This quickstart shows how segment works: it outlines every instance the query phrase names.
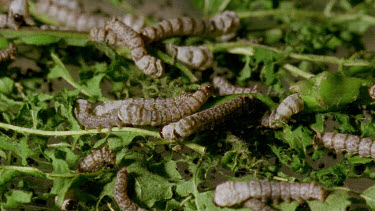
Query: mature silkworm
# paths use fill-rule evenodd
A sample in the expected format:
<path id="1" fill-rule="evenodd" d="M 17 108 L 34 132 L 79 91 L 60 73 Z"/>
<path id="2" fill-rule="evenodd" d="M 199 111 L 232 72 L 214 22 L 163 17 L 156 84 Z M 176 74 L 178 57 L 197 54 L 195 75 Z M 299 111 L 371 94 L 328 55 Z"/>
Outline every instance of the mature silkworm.
<path id="1" fill-rule="evenodd" d="M 214 89 L 218 92 L 219 95 L 225 95 L 240 94 L 253 93 L 257 93 L 259 94 L 260 92 L 257 85 L 252 86 L 254 87 L 248 88 L 244 88 L 235 86 L 229 83 L 225 78 L 219 76 L 215 76 L 213 80 L 213 85 Z"/>
<path id="2" fill-rule="evenodd" d="M 83 159 L 79 164 L 78 168 L 78 172 L 95 172 L 100 171 L 104 164 L 108 164 L 115 165 L 116 163 L 116 154 L 114 151 L 110 150 L 105 147 L 101 148 L 92 152 Z"/>
<path id="3" fill-rule="evenodd" d="M 0 61 L 5 61 L 11 59 L 15 59 L 16 50 L 17 50 L 15 45 L 13 43 L 9 43 L 9 44 L 8 48 L 1 50 L 0 51 Z"/>
<path id="4" fill-rule="evenodd" d="M 249 208 L 253 210 L 254 211 L 276 211 L 276 210 L 272 208 L 265 203 L 258 199 L 254 198 L 250 198 L 243 203 L 243 207 Z"/>
<path id="5" fill-rule="evenodd" d="M 140 35 L 132 29 L 117 19 L 117 18 L 113 17 L 112 19 L 106 22 L 106 30 L 110 29 L 116 33 L 118 37 L 120 37 L 131 51 L 132 58 L 139 69 L 143 71 L 147 75 L 154 77 L 161 77 L 164 73 L 164 65 L 162 61 L 151 56 L 147 54 L 144 43 Z"/>
<path id="6" fill-rule="evenodd" d="M 105 22 L 108 17 L 99 15 L 94 15 L 87 13 L 83 13 L 77 10 L 73 10 L 67 7 L 61 6 L 60 4 L 56 4 L 50 0 L 37 0 L 36 8 L 39 13 L 43 13 L 54 19 L 61 24 L 62 24 L 71 29 L 79 31 L 88 31 L 94 27 L 105 27 Z M 131 14 L 126 14 L 119 18 L 119 19 L 132 28 L 137 31 L 144 27 L 145 22 L 142 17 L 135 16 Z"/>
<path id="7" fill-rule="evenodd" d="M 168 43 L 165 47 L 167 53 L 175 59 L 191 69 L 205 70 L 209 68 L 213 65 L 213 52 L 211 51 L 207 48 L 203 46 L 177 46 L 169 44 Z"/>
<path id="8" fill-rule="evenodd" d="M 271 113 L 266 113 L 262 118 L 262 122 L 261 124 L 265 127 L 273 128 L 274 129 L 281 128 L 283 124 L 279 123 L 274 123 L 274 121 L 279 120 L 285 123 L 287 123 L 291 117 L 291 116 L 300 112 L 304 109 L 304 101 L 299 97 L 301 96 L 297 93 L 290 95 L 282 101 L 276 110 L 277 111 L 271 111 Z"/>
<path id="9" fill-rule="evenodd" d="M 198 36 L 203 36 L 214 37 L 229 34 L 231 34 L 237 30 L 239 25 L 239 19 L 235 12 L 229 11 L 224 11 L 224 12 L 213 17 L 209 19 L 201 19 L 186 17 L 171 19 L 164 20 L 151 26 L 145 28 L 140 32 L 146 44 L 165 39 L 169 37 L 178 36 L 189 36 L 193 35 Z"/>
<path id="10" fill-rule="evenodd" d="M 145 211 L 145 209 L 138 207 L 138 205 L 131 201 L 132 200 L 128 197 L 127 190 L 128 177 L 126 168 L 124 166 L 122 169 L 118 171 L 116 178 L 116 182 L 115 183 L 113 196 L 117 203 L 120 209 L 124 211 Z"/>
<path id="11" fill-rule="evenodd" d="M 0 15 L 0 28 L 11 27 L 9 28 L 19 29 L 22 24 L 31 25 L 35 25 L 35 23 L 31 17 L 30 17 L 28 4 L 26 0 L 14 0 L 10 3 L 9 7 L 9 11 L 8 14 L 4 14 Z"/>
<path id="12" fill-rule="evenodd" d="M 368 90 L 369 96 L 373 99 L 375 100 L 375 84 L 371 86 Z"/>
<path id="13" fill-rule="evenodd" d="M 327 132 L 323 133 L 317 132 L 313 139 L 313 145 L 316 150 L 322 147 L 335 150 L 335 152 L 339 154 L 345 151 L 350 156 L 357 154 L 361 157 L 370 157 L 375 159 L 375 137 L 367 138 L 362 138 L 358 136 L 354 135 L 336 133 L 332 132 Z"/>
<path id="14" fill-rule="evenodd" d="M 213 201 L 217 206 L 224 207 L 230 207 L 244 202 L 249 199 L 258 199 L 265 204 L 270 198 L 276 204 L 280 198 L 281 199 L 289 203 L 291 199 L 295 200 L 300 203 L 307 200 L 314 199 L 324 201 L 326 197 L 326 191 L 321 187 L 317 185 L 313 182 L 309 183 L 300 183 L 296 182 L 292 183 L 287 182 L 265 181 L 256 181 L 242 182 L 228 181 L 218 185 L 217 186 L 214 192 Z"/>
<path id="15" fill-rule="evenodd" d="M 228 119 L 237 117 L 241 115 L 244 111 L 248 110 L 251 99 L 246 96 L 240 96 L 224 103 L 183 118 L 177 122 L 170 123 L 162 128 L 160 132 L 161 137 L 172 141 L 181 139 L 189 136 L 194 133 L 207 129 L 212 129 L 216 125 L 222 123 Z"/>

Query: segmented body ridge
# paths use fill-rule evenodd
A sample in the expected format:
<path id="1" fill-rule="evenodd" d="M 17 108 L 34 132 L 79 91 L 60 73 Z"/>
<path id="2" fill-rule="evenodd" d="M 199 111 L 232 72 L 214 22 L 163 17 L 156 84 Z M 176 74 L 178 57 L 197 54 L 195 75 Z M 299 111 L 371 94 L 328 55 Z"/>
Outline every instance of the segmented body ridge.
<path id="1" fill-rule="evenodd" d="M 138 205 L 131 201 L 131 200 L 128 196 L 127 191 L 127 187 L 128 179 L 127 172 L 125 167 L 122 168 L 122 169 L 118 171 L 114 188 L 114 192 L 113 196 L 117 203 L 120 209 L 124 211 L 145 211 L 145 209 L 138 207 Z"/>
<path id="2" fill-rule="evenodd" d="M 163 127 L 160 133 L 162 138 L 170 140 L 178 140 L 189 136 L 194 133 L 207 129 L 213 129 L 215 125 L 219 124 L 223 122 L 228 119 L 237 117 L 247 110 L 249 106 L 251 100 L 246 96 L 240 96 L 224 103 L 188 116 L 176 122 L 171 123 Z"/>
<path id="3" fill-rule="evenodd" d="M 213 53 L 207 48 L 203 46 L 177 46 L 169 44 L 167 44 L 165 48 L 168 55 L 172 56 L 172 57 L 186 66 L 192 69 L 205 70 L 213 66 Z"/>
<path id="4" fill-rule="evenodd" d="M 322 147 L 335 150 L 335 152 L 339 154 L 345 151 L 350 156 L 357 154 L 361 157 L 370 157 L 375 159 L 375 138 L 371 137 L 372 138 L 362 138 L 358 136 L 354 135 L 336 133 L 332 132 L 327 132 L 323 133 L 317 132 L 313 139 L 313 145 L 316 150 Z"/>
<path id="5" fill-rule="evenodd" d="M 221 95 L 243 94 L 250 93 L 257 93 L 259 94 L 260 92 L 257 85 L 252 86 L 254 87 L 248 88 L 244 88 L 235 86 L 229 83 L 225 78 L 219 76 L 215 76 L 213 80 L 213 86 L 216 91 L 217 89 L 218 94 Z"/>
<path id="6" fill-rule="evenodd" d="M 9 43 L 9 44 L 8 48 L 1 50 L 0 51 L 0 61 L 5 61 L 11 59 L 15 59 L 16 49 L 17 51 L 16 45 L 15 47 L 14 43 Z"/>
<path id="7" fill-rule="evenodd" d="M 262 203 L 266 203 L 270 199 L 277 203 L 279 199 L 281 199 L 289 203 L 291 200 L 295 200 L 301 203 L 306 200 L 315 199 L 322 201 L 324 201 L 326 197 L 326 191 L 321 187 L 315 184 L 314 182 L 310 183 L 300 183 L 296 182 L 292 183 L 287 182 L 265 181 L 256 181 L 242 182 L 228 181 L 221 184 L 217 185 L 214 194 L 213 200 L 216 205 L 222 207 L 230 207 L 244 202 L 249 199 L 259 199 Z"/>
<path id="8" fill-rule="evenodd" d="M 100 170 L 103 166 L 105 163 L 115 165 L 116 163 L 116 153 L 111 150 L 110 150 L 105 147 L 101 148 L 92 152 L 83 159 L 79 164 L 78 168 L 78 172 L 96 172 Z"/>

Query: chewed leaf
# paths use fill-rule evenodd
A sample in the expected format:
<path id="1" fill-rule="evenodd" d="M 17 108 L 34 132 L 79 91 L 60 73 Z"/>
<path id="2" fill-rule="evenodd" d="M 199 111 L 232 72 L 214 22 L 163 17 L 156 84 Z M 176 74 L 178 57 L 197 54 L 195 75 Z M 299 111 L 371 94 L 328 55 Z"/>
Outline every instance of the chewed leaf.
<path id="1" fill-rule="evenodd" d="M 10 190 L 4 194 L 7 200 L 7 202 L 5 203 L 1 203 L 1 207 L 4 209 L 5 208 L 16 208 L 22 203 L 29 203 L 31 202 L 31 198 L 33 194 L 32 192 L 27 192 L 19 190 Z"/>
<path id="2" fill-rule="evenodd" d="M 344 190 L 338 190 L 329 194 L 325 202 L 315 201 L 307 201 L 312 211 L 323 211 L 342 210 L 346 210 L 347 206 L 351 204 L 350 200 L 348 200 L 349 196 L 348 195 L 348 191 Z"/>

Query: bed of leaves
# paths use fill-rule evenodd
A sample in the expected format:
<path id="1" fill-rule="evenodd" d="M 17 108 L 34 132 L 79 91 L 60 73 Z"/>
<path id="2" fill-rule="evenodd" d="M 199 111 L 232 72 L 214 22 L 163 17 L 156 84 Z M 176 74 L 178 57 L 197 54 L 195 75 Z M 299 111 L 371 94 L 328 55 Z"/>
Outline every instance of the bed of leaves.
<path id="1" fill-rule="evenodd" d="M 121 166 L 126 166 L 129 174 L 128 193 L 133 201 L 145 208 L 156 210 L 222 210 L 211 203 L 215 185 L 225 180 L 265 180 L 310 182 L 315 181 L 327 190 L 329 195 L 325 202 L 309 201 L 300 205 L 296 202 L 272 205 L 281 210 L 375 210 L 374 163 L 372 159 L 355 156 L 337 155 L 327 150 L 312 150 L 312 138 L 315 131 L 332 131 L 370 137 L 375 135 L 373 104 L 367 93 L 367 87 L 374 82 L 374 52 L 366 51 L 362 38 L 370 26 L 375 25 L 375 2 L 371 0 L 330 0 L 317 5 L 316 1 L 258 0 L 190 0 L 206 17 L 227 9 L 236 11 L 241 19 L 241 26 L 236 39 L 224 43 L 209 39 L 193 37 L 173 38 L 166 41 L 181 45 L 207 45 L 215 54 L 216 66 L 204 72 L 195 72 L 176 62 L 156 46 L 150 46 L 149 51 L 168 64 L 166 76 L 156 79 L 144 75 L 129 58 L 129 52 L 126 48 L 114 49 L 105 44 L 90 42 L 86 33 L 42 31 L 26 29 L 0 29 L 0 47 L 5 49 L 10 40 L 18 46 L 17 60 L 1 62 L 0 83 L 0 203 L 1 209 L 16 208 L 45 210 L 58 208 L 66 197 L 79 201 L 78 207 L 82 210 L 103 209 L 116 209 L 116 204 L 112 198 L 115 174 Z M 161 140 L 156 127 L 91 130 L 83 130 L 74 117 L 73 111 L 75 99 L 83 98 L 93 102 L 130 97 L 173 97 L 184 91 L 194 91 L 203 83 L 210 82 L 213 75 L 224 75 L 237 85 L 246 87 L 249 81 L 257 81 L 265 86 L 264 95 L 259 95 L 257 109 L 243 121 L 218 129 L 193 135 L 183 142 L 171 144 L 166 140 Z M 307 108 L 304 112 L 293 117 L 289 124 L 277 131 L 259 127 L 259 119 L 266 110 L 275 106 L 293 92 L 300 92 Z M 74 171 L 79 160 L 95 149 L 105 145 L 117 152 L 117 166 L 94 173 L 78 173 Z M 225 101 L 235 96 L 221 97 L 215 96 L 207 103 L 206 108 Z M 108 2 L 126 10 L 127 1 L 113 0 Z M 41 14 L 33 13 L 33 17 L 41 22 L 46 20 Z M 262 45 L 247 41 L 260 38 L 264 39 Z"/>

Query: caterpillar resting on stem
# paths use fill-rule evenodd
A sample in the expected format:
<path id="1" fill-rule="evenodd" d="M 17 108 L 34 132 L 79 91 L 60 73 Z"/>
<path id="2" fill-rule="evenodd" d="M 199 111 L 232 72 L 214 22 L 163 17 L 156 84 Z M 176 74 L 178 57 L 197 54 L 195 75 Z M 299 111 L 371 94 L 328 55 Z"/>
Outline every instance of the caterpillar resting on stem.
<path id="1" fill-rule="evenodd" d="M 213 83 L 214 90 L 217 90 L 218 94 L 221 95 L 243 94 L 250 93 L 260 93 L 257 85 L 255 85 L 251 88 L 247 88 L 237 87 L 229 83 L 225 78 L 218 76 L 214 77 L 212 84 Z"/>
<path id="2" fill-rule="evenodd" d="M 336 153 L 340 154 L 341 152 L 346 151 L 350 157 L 355 154 L 359 154 L 360 157 L 370 157 L 375 159 L 375 138 L 362 138 L 358 136 L 354 135 L 336 133 L 332 132 L 327 132 L 323 133 L 317 132 L 313 139 L 313 145 L 315 150 L 324 147 L 328 149 L 333 149 Z"/>
<path id="3" fill-rule="evenodd" d="M 281 123 L 274 123 L 274 121 L 279 120 L 285 123 L 287 123 L 291 117 L 291 116 L 300 112 L 304 109 L 304 102 L 300 97 L 298 93 L 290 95 L 281 102 L 277 109 L 270 112 L 265 113 L 265 114 L 262 118 L 261 122 L 262 126 L 271 128 L 275 129 L 283 127 Z"/>
<path id="4" fill-rule="evenodd" d="M 105 147 L 101 148 L 92 152 L 88 155 L 80 162 L 78 167 L 77 170 L 79 172 L 96 172 L 100 170 L 103 166 L 104 164 L 108 164 L 115 165 L 116 163 L 116 153 L 111 150 L 110 150 Z"/>
<path id="5" fill-rule="evenodd" d="M 213 200 L 216 205 L 222 207 L 229 207 L 246 202 L 244 206 L 252 206 L 254 207 L 259 206 L 259 202 L 263 203 L 262 208 L 267 207 L 266 202 L 270 199 L 277 205 L 279 198 L 289 203 L 292 199 L 300 203 L 307 200 L 314 199 L 324 201 L 326 197 L 326 191 L 322 188 L 314 183 L 300 183 L 296 182 L 292 183 L 286 182 L 264 181 L 256 181 L 242 182 L 228 181 L 218 185 L 217 186 L 214 193 Z M 256 199 L 260 201 L 253 200 L 245 202 L 250 199 Z"/>
<path id="6" fill-rule="evenodd" d="M 207 129 L 212 129 L 216 125 L 222 123 L 226 120 L 232 118 L 238 117 L 245 111 L 249 110 L 249 105 L 252 100 L 246 96 L 239 96 L 239 97 L 229 100 L 224 103 L 183 118 L 177 122 L 170 123 L 162 128 L 160 132 L 161 137 L 172 141 L 182 139 L 189 136 L 194 133 Z"/>

